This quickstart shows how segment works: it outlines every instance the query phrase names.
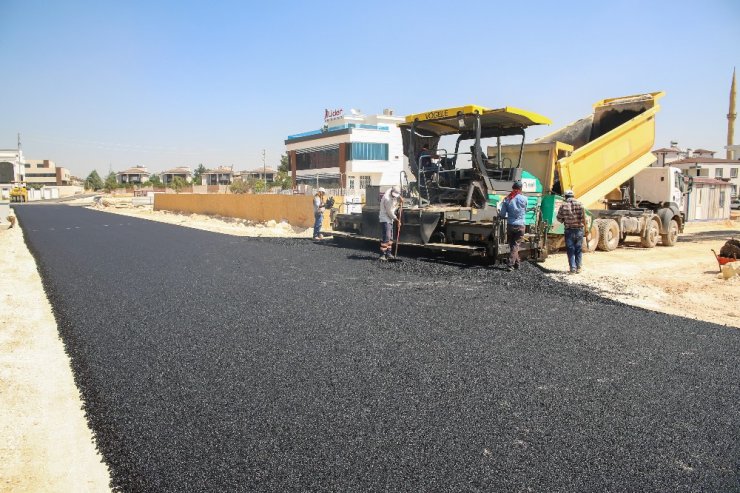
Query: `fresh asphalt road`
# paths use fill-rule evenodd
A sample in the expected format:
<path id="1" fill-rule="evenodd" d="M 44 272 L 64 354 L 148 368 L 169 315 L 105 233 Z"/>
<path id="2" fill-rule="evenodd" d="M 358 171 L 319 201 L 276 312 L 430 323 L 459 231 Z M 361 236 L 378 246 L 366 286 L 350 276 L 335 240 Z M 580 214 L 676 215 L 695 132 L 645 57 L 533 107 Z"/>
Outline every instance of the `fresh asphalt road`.
<path id="1" fill-rule="evenodd" d="M 63 205 L 22 205 L 15 209 L 44 279 L 99 448 L 110 467 L 115 489 L 134 491 L 738 491 L 740 457 L 740 331 L 620 305 L 550 280 L 531 265 L 515 273 L 416 255 L 397 263 L 377 263 L 374 250 L 305 241 L 232 237 Z M 728 292 L 728 303 L 737 303 L 737 296 Z"/>

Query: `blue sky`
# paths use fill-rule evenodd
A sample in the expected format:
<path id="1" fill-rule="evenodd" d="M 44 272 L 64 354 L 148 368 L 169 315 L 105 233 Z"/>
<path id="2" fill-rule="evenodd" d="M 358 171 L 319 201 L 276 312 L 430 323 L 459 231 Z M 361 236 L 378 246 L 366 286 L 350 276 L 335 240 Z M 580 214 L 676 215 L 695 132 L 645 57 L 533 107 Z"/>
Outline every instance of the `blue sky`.
<path id="1" fill-rule="evenodd" d="M 740 1 L 495 2 L 491 1 L 257 2 L 41 1 L 0 0 L 0 50 L 5 71 L 0 92 L 0 148 L 15 147 L 16 133 L 22 133 L 24 152 L 29 159 L 51 159 L 80 176 L 140 164 L 156 171 L 179 165 L 234 165 L 238 170 L 261 166 L 261 150 L 266 148 L 268 165 L 276 166 L 287 135 L 320 128 L 325 108 L 358 108 L 369 114 L 391 107 L 400 115 L 448 106 L 475 104 L 491 107 L 517 106 L 551 117 L 554 126 L 529 132 L 529 140 L 590 113 L 592 103 L 603 98 L 666 90 L 658 120 L 656 147 L 677 139 L 682 147 L 713 149 L 724 155 L 730 82 L 733 66 L 740 66 Z"/>

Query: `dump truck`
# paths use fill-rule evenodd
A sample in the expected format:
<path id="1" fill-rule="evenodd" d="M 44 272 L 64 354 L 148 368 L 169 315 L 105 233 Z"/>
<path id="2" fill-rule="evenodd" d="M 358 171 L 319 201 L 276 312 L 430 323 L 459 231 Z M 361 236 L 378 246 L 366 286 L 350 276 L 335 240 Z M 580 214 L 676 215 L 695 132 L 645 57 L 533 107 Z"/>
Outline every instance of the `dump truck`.
<path id="1" fill-rule="evenodd" d="M 564 226 L 557 221 L 557 212 L 564 199 L 561 195 L 568 189 L 573 190 L 577 199 L 583 203 L 592 219 L 590 242 L 584 242 L 584 249 L 590 251 L 598 248 L 605 251 L 613 250 L 629 236 L 638 236 L 642 247 L 655 247 L 659 240 L 666 246 L 673 246 L 684 227 L 684 201 L 691 188 L 692 180 L 673 167 L 649 167 L 657 160 L 652 153 L 655 135 L 655 116 L 659 109 L 658 100 L 665 95 L 662 91 L 602 100 L 595 103 L 593 113 L 539 139 L 521 149 L 517 146 L 488 147 L 489 154 L 501 154 L 504 163 L 522 161 L 524 169 L 539 179 L 544 189 L 541 204 L 543 220 L 548 226 L 548 241 L 551 251 L 563 247 Z"/>
<path id="2" fill-rule="evenodd" d="M 470 105 L 425 112 L 408 116 L 399 126 L 402 134 L 404 151 L 409 160 L 412 180 L 403 172 L 399 178 L 405 200 L 402 210 L 399 244 L 419 246 L 429 249 L 465 253 L 484 257 L 492 264 L 504 262 L 509 254 L 505 217 L 499 217 L 499 203 L 511 190 L 514 182 L 520 180 L 528 200 L 524 241 L 520 245 L 520 258 L 542 260 L 547 255 L 546 230 L 541 211 L 542 188 L 539 179 L 518 166 L 504 166 L 501 159 L 490 159 L 484 154 L 481 140 L 495 139 L 497 149 L 502 148 L 502 138 L 521 139 L 518 149 L 523 150 L 526 128 L 551 123 L 546 117 L 514 107 L 491 109 L 480 106 Z M 335 215 L 333 219 L 334 236 L 378 241 L 380 235 L 379 212 L 381 190 L 377 187 L 367 187 L 366 202 L 360 213 Z M 441 137 L 455 140 L 454 149 L 449 150 L 439 147 Z"/>

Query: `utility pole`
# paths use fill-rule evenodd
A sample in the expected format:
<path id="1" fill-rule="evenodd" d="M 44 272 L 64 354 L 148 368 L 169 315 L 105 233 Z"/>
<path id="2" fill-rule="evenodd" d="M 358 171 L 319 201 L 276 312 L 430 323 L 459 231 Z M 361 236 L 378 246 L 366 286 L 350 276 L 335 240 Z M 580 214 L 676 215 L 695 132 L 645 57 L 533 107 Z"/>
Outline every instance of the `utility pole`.
<path id="1" fill-rule="evenodd" d="M 262 150 L 263 170 L 263 185 L 264 183 L 263 189 L 263 193 L 266 193 L 267 189 L 266 172 L 266 150 L 264 149 Z"/>

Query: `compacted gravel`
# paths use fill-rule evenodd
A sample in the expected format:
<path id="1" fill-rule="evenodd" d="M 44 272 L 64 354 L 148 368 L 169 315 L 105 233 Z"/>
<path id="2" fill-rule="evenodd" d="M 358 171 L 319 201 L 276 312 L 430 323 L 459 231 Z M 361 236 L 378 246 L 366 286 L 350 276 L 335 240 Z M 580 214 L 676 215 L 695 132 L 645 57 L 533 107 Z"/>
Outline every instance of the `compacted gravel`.
<path id="1" fill-rule="evenodd" d="M 251 239 L 221 235 L 61 205 L 24 205 L 15 208 L 29 245 L 37 259 L 99 447 L 111 469 L 113 488 L 125 491 L 726 491 L 739 490 L 740 445 L 740 331 L 624 306 L 550 280 L 532 265 L 511 273 L 444 257 L 428 258 L 418 251 L 396 263 L 378 263 L 374 248 L 357 245 L 315 244 L 307 240 Z"/>

